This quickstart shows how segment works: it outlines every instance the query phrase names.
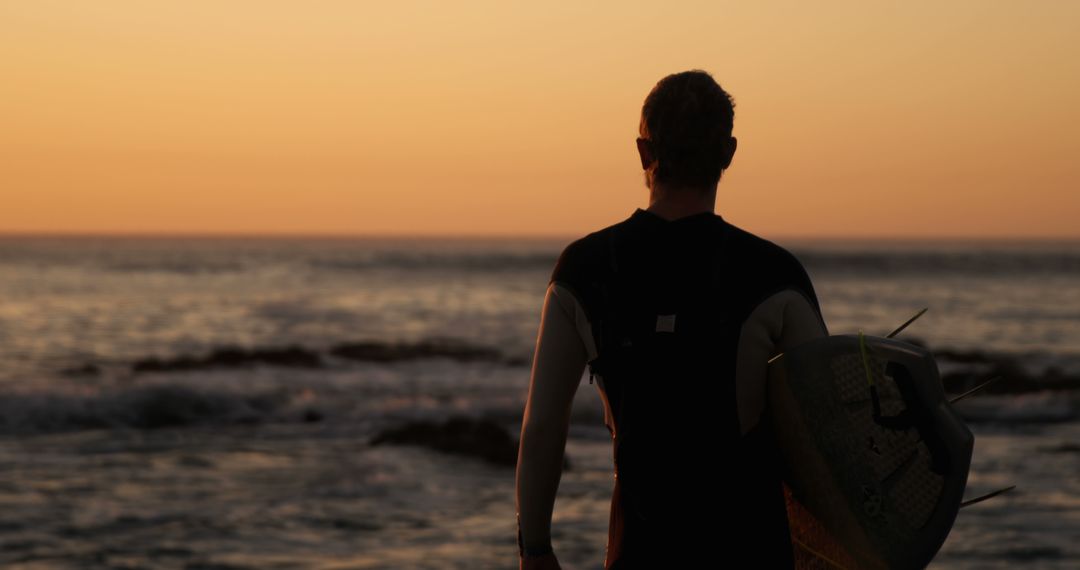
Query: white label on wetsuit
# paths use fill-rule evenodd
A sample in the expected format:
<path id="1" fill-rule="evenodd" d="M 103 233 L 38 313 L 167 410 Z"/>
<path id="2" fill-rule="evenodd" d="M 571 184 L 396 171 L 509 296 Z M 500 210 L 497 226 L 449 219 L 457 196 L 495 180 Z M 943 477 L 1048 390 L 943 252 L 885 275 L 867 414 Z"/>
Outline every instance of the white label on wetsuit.
<path id="1" fill-rule="evenodd" d="M 676 315 L 672 314 L 670 315 L 658 315 L 657 319 L 656 330 L 658 332 L 674 332 L 675 319 Z"/>

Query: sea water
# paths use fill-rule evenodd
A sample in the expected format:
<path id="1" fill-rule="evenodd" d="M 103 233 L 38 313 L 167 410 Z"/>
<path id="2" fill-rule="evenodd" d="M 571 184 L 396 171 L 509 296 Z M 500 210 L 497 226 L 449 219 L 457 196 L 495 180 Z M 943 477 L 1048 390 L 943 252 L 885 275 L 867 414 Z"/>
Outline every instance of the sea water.
<path id="1" fill-rule="evenodd" d="M 462 415 L 495 419 L 517 438 L 544 292 L 559 251 L 574 239 L 293 238 L 0 236 L 0 566 L 16 568 L 335 568 L 445 569 L 516 568 L 514 468 L 418 447 L 369 444 L 380 430 L 414 421 Z M 809 241 L 775 239 L 801 259 L 811 276 L 831 333 L 887 334 L 925 306 L 930 310 L 904 331 L 936 350 L 973 351 L 1012 359 L 1031 377 L 1032 389 L 1011 395 L 980 394 L 963 403 L 976 439 L 968 496 L 1015 484 L 1017 490 L 963 510 L 932 568 L 1080 568 L 1080 389 L 1040 389 L 1048 371 L 1067 381 L 1080 373 L 1080 242 Z M 595 388 L 584 381 L 577 393 L 567 453 L 573 466 L 561 478 L 551 533 L 564 569 L 598 569 L 602 566 L 612 483 L 611 445 Z M 439 338 L 498 356 L 470 360 L 420 352 L 417 358 L 358 360 L 335 356 L 334 348 L 363 341 L 382 348 Z M 288 362 L 153 368 L 146 363 L 199 359 L 220 349 L 279 350 L 285 346 L 307 357 Z"/>

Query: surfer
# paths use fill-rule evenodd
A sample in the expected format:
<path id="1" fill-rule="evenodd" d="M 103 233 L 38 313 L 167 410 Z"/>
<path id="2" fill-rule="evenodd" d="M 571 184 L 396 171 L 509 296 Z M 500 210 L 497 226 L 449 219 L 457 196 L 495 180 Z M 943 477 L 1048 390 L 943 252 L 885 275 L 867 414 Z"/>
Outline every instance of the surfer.
<path id="1" fill-rule="evenodd" d="M 766 387 L 767 361 L 772 355 L 828 333 L 811 281 L 799 261 L 784 248 L 732 225 L 714 212 L 717 186 L 736 149 L 733 100 L 706 71 L 690 70 L 662 78 L 644 100 L 636 143 L 650 197 L 648 209 L 636 209 L 630 217 L 570 243 L 560 255 L 545 294 L 522 425 L 516 480 L 518 543 L 522 570 L 561 569 L 551 543 L 551 517 L 561 474 L 572 401 L 587 365 L 600 393 L 615 452 L 615 474 L 604 570 L 663 567 L 718 561 L 772 568 L 792 567 L 793 559 L 784 501 L 767 414 Z M 645 314 L 646 331 L 631 316 Z"/>

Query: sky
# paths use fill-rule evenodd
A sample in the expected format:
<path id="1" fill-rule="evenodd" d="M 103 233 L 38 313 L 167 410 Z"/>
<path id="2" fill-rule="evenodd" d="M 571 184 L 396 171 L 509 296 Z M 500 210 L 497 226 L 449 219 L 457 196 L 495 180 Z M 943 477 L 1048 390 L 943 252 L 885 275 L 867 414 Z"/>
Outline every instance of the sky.
<path id="1" fill-rule="evenodd" d="M 453 2 L 95 1 L 0 1 L 0 233 L 94 233 L 544 236 L 580 235 L 623 220 L 649 200 L 634 142 L 644 97 L 663 75 L 691 69 L 707 70 L 735 98 L 738 151 L 717 190 L 716 211 L 731 223 L 765 237 L 912 238 L 1080 238 L 1080 33 L 1080 1 L 739 2 Z"/>

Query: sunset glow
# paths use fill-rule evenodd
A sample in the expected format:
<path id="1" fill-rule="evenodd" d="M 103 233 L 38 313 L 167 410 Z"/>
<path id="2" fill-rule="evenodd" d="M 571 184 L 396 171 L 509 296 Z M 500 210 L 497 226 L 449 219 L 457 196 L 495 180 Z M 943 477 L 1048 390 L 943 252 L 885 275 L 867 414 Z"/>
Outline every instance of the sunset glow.
<path id="1" fill-rule="evenodd" d="M 904 2 L 886 5 L 861 2 L 797 3 L 471 2 L 33 2 L 0 4 L 0 232 L 100 233 L 578 235 L 621 220 L 648 201 L 634 144 L 642 100 L 657 80 L 669 73 L 696 68 L 708 70 L 735 97 L 738 153 L 719 186 L 716 211 L 735 224 L 765 236 L 1014 237 L 1080 237 L 1080 112 L 1079 3 Z"/>

